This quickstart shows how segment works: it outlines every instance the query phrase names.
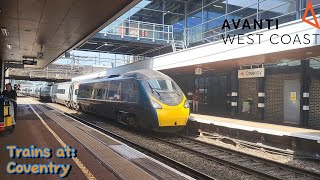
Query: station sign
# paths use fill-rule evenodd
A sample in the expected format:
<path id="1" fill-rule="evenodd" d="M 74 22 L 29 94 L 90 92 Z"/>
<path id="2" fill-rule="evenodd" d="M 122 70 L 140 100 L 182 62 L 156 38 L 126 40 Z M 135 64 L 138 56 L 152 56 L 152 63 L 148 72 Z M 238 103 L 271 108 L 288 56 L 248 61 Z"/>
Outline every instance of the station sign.
<path id="1" fill-rule="evenodd" d="M 253 68 L 255 69 L 250 69 L 238 70 L 238 77 L 239 79 L 244 78 L 251 78 L 264 77 L 265 75 L 265 68 Z"/>
<path id="2" fill-rule="evenodd" d="M 26 65 L 37 65 L 37 61 L 31 60 L 23 60 L 23 64 Z"/>

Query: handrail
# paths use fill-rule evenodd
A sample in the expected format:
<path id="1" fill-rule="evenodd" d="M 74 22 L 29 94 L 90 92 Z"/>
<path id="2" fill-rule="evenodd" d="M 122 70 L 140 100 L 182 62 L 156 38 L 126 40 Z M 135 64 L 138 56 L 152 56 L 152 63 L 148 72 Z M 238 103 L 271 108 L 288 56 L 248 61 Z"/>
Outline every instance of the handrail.
<path id="1" fill-rule="evenodd" d="M 153 23 L 146 22 L 133 20 L 129 20 L 123 19 L 125 20 L 118 20 L 111 24 L 116 24 L 118 25 L 108 26 L 101 32 L 103 32 L 105 36 L 112 35 L 118 35 L 122 37 L 120 38 L 129 37 L 134 37 L 138 39 L 136 40 L 144 39 L 148 39 L 154 41 L 165 41 L 168 43 L 172 41 L 173 41 L 173 25 L 168 25 Z M 120 23 L 115 23 L 118 22 Z"/>

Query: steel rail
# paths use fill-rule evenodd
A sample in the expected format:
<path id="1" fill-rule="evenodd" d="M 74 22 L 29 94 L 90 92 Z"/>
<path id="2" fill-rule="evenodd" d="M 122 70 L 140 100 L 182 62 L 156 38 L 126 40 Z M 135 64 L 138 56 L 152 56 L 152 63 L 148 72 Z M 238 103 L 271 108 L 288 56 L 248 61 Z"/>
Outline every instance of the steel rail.
<path id="1" fill-rule="evenodd" d="M 62 113 L 69 117 L 70 117 L 75 120 L 80 122 L 101 132 L 118 140 L 142 152 L 162 162 L 163 162 L 172 167 L 174 167 L 178 170 L 191 176 L 197 179 L 203 179 L 214 180 L 216 179 L 212 177 L 205 174 L 177 161 L 156 152 L 150 150 L 138 144 L 131 141 L 112 132 L 92 123 L 74 115 L 64 112 Z"/>
<path id="2" fill-rule="evenodd" d="M 251 174 L 266 179 L 282 179 L 282 177 L 280 178 L 275 175 L 271 175 L 266 172 L 261 171 L 232 162 L 227 159 L 224 159 L 207 154 L 191 148 L 186 147 L 177 143 L 170 141 L 170 139 L 178 138 L 179 139 L 184 139 L 188 142 L 194 143 L 200 146 L 204 146 L 211 149 L 219 151 L 232 156 L 244 157 L 253 161 L 259 163 L 280 169 L 296 174 L 296 175 L 309 177 L 315 179 L 320 179 L 320 174 L 302 169 L 295 167 L 279 163 L 259 157 L 232 150 L 197 140 L 182 136 L 172 138 L 162 139 L 158 137 L 151 137 L 156 140 L 178 148 L 207 159 L 220 163 L 243 172 Z M 291 173 L 287 175 L 292 175 Z"/>

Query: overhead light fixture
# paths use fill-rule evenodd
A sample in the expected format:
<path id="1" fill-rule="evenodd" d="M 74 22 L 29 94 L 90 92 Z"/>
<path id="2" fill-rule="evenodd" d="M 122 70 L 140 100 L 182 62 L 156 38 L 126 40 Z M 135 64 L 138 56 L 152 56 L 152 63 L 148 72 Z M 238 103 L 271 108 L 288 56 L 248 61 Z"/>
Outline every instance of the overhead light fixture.
<path id="1" fill-rule="evenodd" d="M 8 36 L 9 34 L 8 30 L 5 28 L 1 28 L 1 31 L 4 36 Z"/>
<path id="2" fill-rule="evenodd" d="M 9 44 L 7 44 L 7 48 L 10 49 L 13 47 Z"/>
<path id="3" fill-rule="evenodd" d="M 214 7 L 219 8 L 223 8 L 223 6 L 217 5 L 211 5 Z"/>
<path id="4" fill-rule="evenodd" d="M 92 42 L 88 41 L 83 44 L 91 44 L 95 45 L 99 43 L 95 42 Z"/>

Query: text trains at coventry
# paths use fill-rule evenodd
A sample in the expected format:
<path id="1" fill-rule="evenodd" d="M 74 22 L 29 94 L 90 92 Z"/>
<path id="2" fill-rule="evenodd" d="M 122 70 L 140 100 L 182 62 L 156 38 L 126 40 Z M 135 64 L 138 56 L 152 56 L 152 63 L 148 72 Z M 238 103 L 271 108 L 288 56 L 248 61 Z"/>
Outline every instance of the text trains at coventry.
<path id="1" fill-rule="evenodd" d="M 40 99 L 49 99 L 53 102 L 59 103 L 75 109 L 96 114 L 108 118 L 115 119 L 120 122 L 132 126 L 144 129 L 148 129 L 156 131 L 173 132 L 180 130 L 187 124 L 190 112 L 188 102 L 183 92 L 173 80 L 169 76 L 157 71 L 147 69 L 129 72 L 121 76 L 111 78 L 105 77 L 73 82 L 60 83 L 45 87 L 40 87 Z"/>

